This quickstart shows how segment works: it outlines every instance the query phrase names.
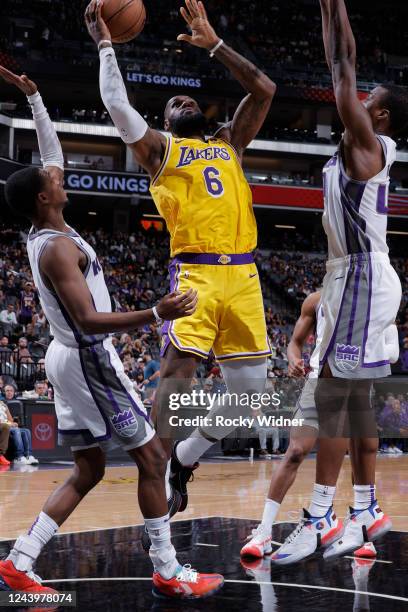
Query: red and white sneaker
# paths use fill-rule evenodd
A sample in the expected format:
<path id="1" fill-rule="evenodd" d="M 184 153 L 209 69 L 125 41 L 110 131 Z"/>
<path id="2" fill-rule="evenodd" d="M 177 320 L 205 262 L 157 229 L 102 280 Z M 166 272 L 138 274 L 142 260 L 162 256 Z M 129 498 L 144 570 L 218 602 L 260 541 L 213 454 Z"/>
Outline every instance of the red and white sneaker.
<path id="1" fill-rule="evenodd" d="M 17 570 L 11 560 L 7 560 L 3 561 L 0 561 L 0 591 L 18 591 L 30 593 L 40 593 L 57 594 L 58 592 L 50 587 L 42 586 L 40 578 L 31 571 L 25 572 Z"/>
<path id="2" fill-rule="evenodd" d="M 175 576 L 167 580 L 165 579 L 156 571 L 153 575 L 153 595 L 160 598 L 185 599 L 202 599 L 214 594 L 224 585 L 224 577 L 219 574 L 202 574 L 191 568 L 191 565 L 180 566 Z"/>
<path id="3" fill-rule="evenodd" d="M 10 466 L 11 462 L 7 460 L 5 456 L 1 454 L 0 455 L 0 466 Z"/>
<path id="4" fill-rule="evenodd" d="M 376 500 L 366 510 L 356 510 L 350 507 L 350 511 L 346 519 L 345 524 L 344 534 L 331 545 L 324 553 L 324 558 L 328 559 L 347 554 L 363 546 L 366 541 L 374 541 L 382 536 L 392 528 L 392 523 L 390 518 L 380 509 Z"/>
<path id="5" fill-rule="evenodd" d="M 250 540 L 243 547 L 240 552 L 241 557 L 250 557 L 261 558 L 272 553 L 271 534 L 261 522 L 257 528 L 252 530 L 251 535 L 246 539 Z"/>
<path id="6" fill-rule="evenodd" d="M 274 552 L 271 558 L 272 563 L 281 565 L 285 565 L 298 562 L 313 554 L 319 548 L 323 548 L 328 546 L 338 538 L 343 532 L 343 524 L 341 520 L 336 517 L 332 506 L 324 517 L 313 517 L 307 510 L 303 509 L 303 516 L 296 527 L 286 539 L 284 543 Z"/>

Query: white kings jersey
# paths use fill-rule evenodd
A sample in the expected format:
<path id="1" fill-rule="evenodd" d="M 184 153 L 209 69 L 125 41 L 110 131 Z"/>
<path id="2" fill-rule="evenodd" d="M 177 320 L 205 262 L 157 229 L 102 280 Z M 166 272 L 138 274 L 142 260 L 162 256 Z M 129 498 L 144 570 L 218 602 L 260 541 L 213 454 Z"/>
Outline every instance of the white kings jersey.
<path id="1" fill-rule="evenodd" d="M 85 335 L 77 328 L 55 292 L 49 289 L 45 283 L 40 272 L 40 259 L 46 244 L 50 239 L 60 236 L 70 238 L 85 255 L 87 259 L 87 265 L 84 271 L 84 276 L 93 300 L 97 312 L 112 312 L 110 296 L 105 281 L 102 269 L 93 248 L 78 235 L 71 227 L 68 233 L 47 229 L 36 231 L 33 227 L 28 235 L 27 248 L 31 268 L 35 284 L 38 290 L 41 306 L 50 325 L 51 333 L 58 342 L 70 347 L 78 347 L 89 346 L 103 340 L 109 335 Z"/>
<path id="2" fill-rule="evenodd" d="M 310 358 L 309 367 L 310 365 L 311 370 L 308 375 L 309 378 L 318 378 L 320 365 L 319 366 L 320 358 L 320 347 L 322 342 L 324 331 L 324 325 L 325 323 L 324 318 L 323 305 L 320 300 L 316 308 L 315 346 L 314 350 Z"/>
<path id="3" fill-rule="evenodd" d="M 329 259 L 343 258 L 350 254 L 375 252 L 388 254 L 389 250 L 386 241 L 388 207 L 389 177 L 390 168 L 396 159 L 396 144 L 391 138 L 384 136 L 377 136 L 383 148 L 385 160 L 385 164 L 381 172 L 371 179 L 363 182 L 350 179 L 346 174 L 341 155 L 341 144 L 339 149 L 326 165 L 323 170 L 324 204 L 323 225 L 328 238 L 328 255 Z"/>

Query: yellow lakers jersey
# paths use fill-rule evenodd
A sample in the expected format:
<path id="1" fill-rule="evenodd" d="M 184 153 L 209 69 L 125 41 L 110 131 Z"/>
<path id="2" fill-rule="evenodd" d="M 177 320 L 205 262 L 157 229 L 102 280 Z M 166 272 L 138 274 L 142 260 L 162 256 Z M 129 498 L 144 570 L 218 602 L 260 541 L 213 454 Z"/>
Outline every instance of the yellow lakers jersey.
<path id="1" fill-rule="evenodd" d="M 233 147 L 223 140 L 214 138 L 206 142 L 195 139 L 182 139 L 168 136 L 164 159 L 158 172 L 152 180 L 150 190 L 158 210 L 166 222 L 171 238 L 171 257 L 183 252 L 202 253 L 238 254 L 252 252 L 257 246 L 257 229 L 253 208 L 251 191 Z"/>

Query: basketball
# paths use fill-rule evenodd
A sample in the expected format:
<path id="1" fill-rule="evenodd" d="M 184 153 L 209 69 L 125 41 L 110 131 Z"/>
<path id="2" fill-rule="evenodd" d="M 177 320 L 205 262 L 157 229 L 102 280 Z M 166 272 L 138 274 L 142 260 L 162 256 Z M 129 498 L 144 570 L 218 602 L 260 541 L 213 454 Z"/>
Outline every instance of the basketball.
<path id="1" fill-rule="evenodd" d="M 102 9 L 102 16 L 110 31 L 112 38 L 112 42 L 119 43 L 125 43 L 130 41 L 140 34 L 143 29 L 146 19 L 146 11 L 142 0 L 105 0 Z"/>

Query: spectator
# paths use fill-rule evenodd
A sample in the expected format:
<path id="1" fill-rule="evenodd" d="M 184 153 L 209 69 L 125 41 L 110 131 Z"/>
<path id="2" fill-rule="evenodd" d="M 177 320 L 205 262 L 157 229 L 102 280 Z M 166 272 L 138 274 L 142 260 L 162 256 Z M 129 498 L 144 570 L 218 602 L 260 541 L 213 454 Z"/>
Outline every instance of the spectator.
<path id="1" fill-rule="evenodd" d="M 6 384 L 4 388 L 4 397 L 6 402 L 14 400 L 16 397 L 16 390 L 14 386 L 10 384 Z"/>
<path id="2" fill-rule="evenodd" d="M 12 351 L 11 350 L 9 346 L 9 338 L 6 336 L 4 336 L 0 338 L 0 353 L 4 353 L 11 354 Z"/>
<path id="3" fill-rule="evenodd" d="M 27 338 L 21 337 L 18 341 L 18 346 L 14 351 L 14 355 L 15 359 L 24 363 L 32 363 L 32 358 L 30 352 L 28 348 L 28 343 Z"/>
<path id="4" fill-rule="evenodd" d="M 37 397 L 37 399 L 42 400 L 48 400 L 48 386 L 47 382 L 43 381 L 37 381 L 34 386 L 35 393 Z"/>
<path id="5" fill-rule="evenodd" d="M 5 335 L 10 336 L 13 330 L 17 325 L 17 320 L 16 315 L 14 311 L 14 305 L 8 302 L 7 309 L 1 311 L 0 316 L 0 322 L 2 325 Z"/>
<path id="6" fill-rule="evenodd" d="M 0 402 L 0 423 L 8 425 L 10 429 L 9 430 L 10 440 L 13 444 L 15 449 L 15 457 L 13 461 L 15 465 L 33 465 L 38 464 L 38 460 L 32 455 L 31 440 L 31 433 L 29 429 L 19 427 L 18 423 L 15 422 L 7 406 L 4 402 Z"/>
<path id="7" fill-rule="evenodd" d="M 20 309 L 19 322 L 24 326 L 31 322 L 33 317 L 33 312 L 35 308 L 36 297 L 33 288 L 33 284 L 30 282 L 26 282 L 24 289 L 21 293 L 20 298 Z"/>
<path id="8" fill-rule="evenodd" d="M 255 418 L 254 427 L 258 435 L 260 444 L 260 449 L 259 456 L 268 456 L 269 454 L 267 446 L 267 441 L 268 437 L 272 437 L 272 455 L 280 455 L 279 447 L 280 443 L 279 438 L 279 427 L 272 427 L 265 425 L 261 424 L 257 417 L 267 416 L 260 409 L 258 410 L 253 410 L 252 416 Z"/>
<path id="9" fill-rule="evenodd" d="M 154 360 L 150 353 L 145 353 L 143 360 L 145 365 L 144 370 L 144 383 L 145 387 L 146 399 L 149 399 L 153 394 L 157 388 L 160 376 L 160 365 L 158 361 Z"/>

